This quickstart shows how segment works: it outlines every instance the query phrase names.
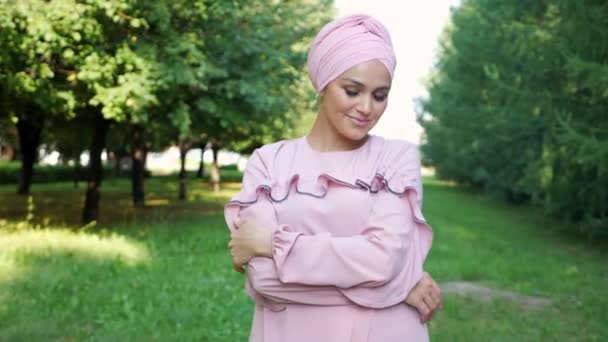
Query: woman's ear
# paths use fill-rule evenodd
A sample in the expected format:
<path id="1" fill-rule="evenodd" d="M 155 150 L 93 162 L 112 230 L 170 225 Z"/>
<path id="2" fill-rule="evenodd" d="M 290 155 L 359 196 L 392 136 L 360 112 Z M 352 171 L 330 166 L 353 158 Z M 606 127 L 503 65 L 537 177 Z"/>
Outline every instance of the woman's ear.
<path id="1" fill-rule="evenodd" d="M 326 90 L 327 89 L 323 89 L 322 91 L 317 94 L 316 99 L 317 104 L 321 104 L 325 94 Z"/>
<path id="2" fill-rule="evenodd" d="M 320 107 L 322 100 L 323 94 L 324 96 L 324 91 L 321 92 L 317 93 L 316 92 L 313 103 L 316 107 Z"/>

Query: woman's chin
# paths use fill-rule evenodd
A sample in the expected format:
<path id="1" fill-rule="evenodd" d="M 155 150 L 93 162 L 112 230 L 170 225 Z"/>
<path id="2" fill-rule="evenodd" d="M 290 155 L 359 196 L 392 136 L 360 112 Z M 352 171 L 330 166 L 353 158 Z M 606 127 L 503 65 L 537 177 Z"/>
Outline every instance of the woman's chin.
<path id="1" fill-rule="evenodd" d="M 343 134 L 346 138 L 352 141 L 360 141 L 368 136 L 369 130 L 365 129 L 350 129 L 346 132 L 343 132 L 346 134 Z"/>

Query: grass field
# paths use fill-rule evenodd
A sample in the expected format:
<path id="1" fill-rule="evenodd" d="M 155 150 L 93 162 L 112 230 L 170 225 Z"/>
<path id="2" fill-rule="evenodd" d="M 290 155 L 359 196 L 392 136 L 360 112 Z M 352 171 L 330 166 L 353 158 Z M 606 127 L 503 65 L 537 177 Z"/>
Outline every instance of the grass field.
<path id="1" fill-rule="evenodd" d="M 97 226 L 78 231 L 73 225 L 78 221 L 83 189 L 74 189 L 68 184 L 34 185 L 33 190 L 34 218 L 29 225 L 23 220 L 27 214 L 27 200 L 13 195 L 14 186 L 0 188 L 0 341 L 245 341 L 248 334 L 252 304 L 242 289 L 243 277 L 233 271 L 226 245 L 228 238 L 221 211 L 222 205 L 238 188 L 238 184 L 226 184 L 222 193 L 212 194 L 205 183 L 190 180 L 188 202 L 176 201 L 177 182 L 168 177 L 146 181 L 149 207 L 140 211 L 131 209 L 128 182 L 120 180 L 104 184 L 101 210 L 103 217 Z M 462 280 L 551 300 L 551 305 L 532 309 L 507 301 L 482 302 L 473 298 L 444 295 L 444 308 L 429 326 L 434 341 L 608 341 L 608 301 L 603 291 L 608 287 L 608 263 L 598 247 L 591 247 L 583 241 L 565 237 L 560 231 L 560 223 L 543 218 L 529 208 L 511 207 L 477 193 L 456 188 L 433 179 L 427 179 L 425 185 L 424 212 L 435 229 L 435 243 L 425 268 L 440 282 Z"/>

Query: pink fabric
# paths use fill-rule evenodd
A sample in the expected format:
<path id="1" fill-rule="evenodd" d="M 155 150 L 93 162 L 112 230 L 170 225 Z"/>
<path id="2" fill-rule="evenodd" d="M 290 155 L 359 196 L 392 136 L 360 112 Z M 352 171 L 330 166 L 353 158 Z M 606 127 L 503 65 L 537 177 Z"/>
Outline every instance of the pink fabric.
<path id="1" fill-rule="evenodd" d="M 350 68 L 360 63 L 376 59 L 384 64 L 392 77 L 396 66 L 396 61 L 390 36 L 385 27 L 378 20 L 366 15 L 351 15 L 333 21 L 325 25 L 317 35 L 308 54 L 308 68 L 309 76 L 317 92 L 321 92 L 325 87 L 329 83 Z"/>
<path id="2" fill-rule="evenodd" d="M 371 136 L 364 145 L 354 151 L 318 152 L 312 149 L 305 138 L 280 142 L 262 147 L 251 156 L 244 175 L 242 190 L 225 208 L 226 221 L 231 230 L 237 217 L 254 219 L 273 231 L 273 258 L 255 257 L 247 266 L 247 292 L 257 301 L 250 341 L 326 341 L 330 342 L 363 341 L 426 341 L 428 337 L 426 326 L 420 323 L 418 312 L 402 302 L 422 276 L 424 260 L 431 246 L 432 233 L 420 210 L 421 198 L 420 162 L 417 148 L 411 144 Z"/>

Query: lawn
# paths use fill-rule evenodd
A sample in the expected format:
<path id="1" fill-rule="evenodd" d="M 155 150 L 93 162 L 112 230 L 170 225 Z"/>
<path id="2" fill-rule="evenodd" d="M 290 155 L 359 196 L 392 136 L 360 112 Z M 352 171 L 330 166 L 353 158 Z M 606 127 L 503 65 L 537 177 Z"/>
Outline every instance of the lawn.
<path id="1" fill-rule="evenodd" d="M 0 256 L 0 341 L 245 341 L 248 334 L 252 304 L 242 289 L 243 277 L 234 272 L 226 248 L 228 239 L 221 209 L 223 204 L 238 188 L 238 184 L 225 184 L 223 192 L 212 194 L 205 183 L 191 179 L 189 185 L 189 201 L 176 201 L 177 181 L 166 177 L 146 181 L 149 209 L 131 210 L 128 183 L 122 180 L 104 183 L 101 210 L 103 216 L 98 225 L 82 230 L 75 229 L 84 190 L 72 188 L 70 184 L 33 185 L 34 218 L 29 226 L 22 220 L 27 214 L 27 200 L 12 194 L 14 187 L 0 187 Z M 544 218 L 530 208 L 509 206 L 478 193 L 457 188 L 433 179 L 425 181 L 424 211 L 435 229 L 435 243 L 425 268 L 440 282 L 463 280 L 491 287 L 549 299 L 552 304 L 533 309 L 503 300 L 484 302 L 473 298 L 445 295 L 443 310 L 429 326 L 434 341 L 608 341 L 608 301 L 603 292 L 608 286 L 608 263 L 598 247 L 590 247 L 586 242 L 566 237 L 558 231 L 561 224 Z"/>

